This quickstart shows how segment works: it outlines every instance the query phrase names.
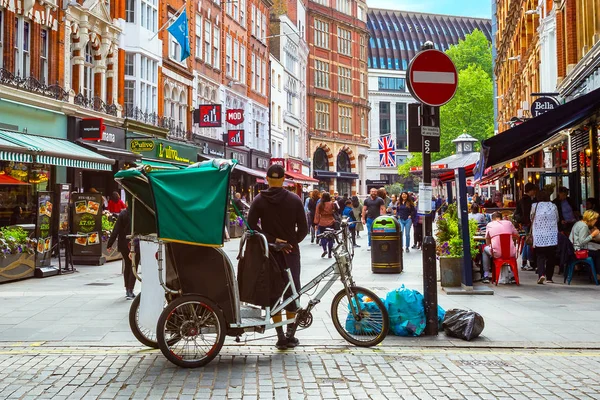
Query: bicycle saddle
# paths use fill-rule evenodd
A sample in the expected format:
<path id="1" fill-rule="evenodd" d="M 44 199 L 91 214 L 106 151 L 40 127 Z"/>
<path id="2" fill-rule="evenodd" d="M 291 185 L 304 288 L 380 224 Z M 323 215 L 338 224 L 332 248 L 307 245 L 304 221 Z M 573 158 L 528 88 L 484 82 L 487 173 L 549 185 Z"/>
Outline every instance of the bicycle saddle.
<path id="1" fill-rule="evenodd" d="M 292 245 L 288 243 L 269 243 L 269 249 L 272 251 L 279 252 L 284 250 L 287 249 L 291 250 L 292 249 Z"/>

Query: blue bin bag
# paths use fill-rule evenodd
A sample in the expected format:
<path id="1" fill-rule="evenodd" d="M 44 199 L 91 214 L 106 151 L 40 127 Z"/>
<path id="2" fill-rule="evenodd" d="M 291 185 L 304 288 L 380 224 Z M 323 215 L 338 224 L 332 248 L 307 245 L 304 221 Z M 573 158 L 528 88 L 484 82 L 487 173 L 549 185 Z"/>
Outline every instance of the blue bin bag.
<path id="1" fill-rule="evenodd" d="M 345 325 L 345 328 L 348 333 L 355 335 L 365 335 L 379 333 L 374 331 L 373 327 L 368 325 L 365 321 L 356 321 L 353 315 L 349 304 L 348 309 L 348 314 Z M 358 297 L 359 306 L 364 312 L 372 314 L 376 318 L 379 316 L 381 319 L 381 313 L 377 305 L 374 301 L 363 301 L 363 296 L 359 294 Z M 352 302 L 356 308 L 356 303 L 353 298 Z"/>
<path id="2" fill-rule="evenodd" d="M 399 336 L 420 336 L 424 331 L 426 324 L 426 320 L 424 306 L 424 298 L 422 294 L 416 290 L 408 289 L 403 284 L 400 288 L 390 292 L 386 295 L 385 305 L 388 311 L 390 322 L 390 328 L 393 334 Z M 444 309 L 438 305 L 438 326 L 440 330 L 445 314 Z"/>

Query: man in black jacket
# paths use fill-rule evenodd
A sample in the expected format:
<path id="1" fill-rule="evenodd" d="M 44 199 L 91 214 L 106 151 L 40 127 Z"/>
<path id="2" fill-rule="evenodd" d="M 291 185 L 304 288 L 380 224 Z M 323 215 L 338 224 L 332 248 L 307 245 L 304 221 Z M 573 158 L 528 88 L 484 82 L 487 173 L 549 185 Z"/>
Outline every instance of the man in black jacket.
<path id="1" fill-rule="evenodd" d="M 525 185 L 523 196 L 517 205 L 514 216 L 515 221 L 520 224 L 527 235 L 531 228 L 531 213 L 532 205 L 536 202 L 535 198 L 537 191 L 537 186 L 530 182 Z M 535 258 L 533 254 L 533 248 L 525 243 L 522 252 L 522 270 L 530 271 L 535 270 Z M 530 266 L 526 265 L 529 260 Z"/>
<path id="2" fill-rule="evenodd" d="M 281 252 L 276 252 L 272 254 L 282 269 L 290 269 L 296 289 L 300 290 L 300 258 L 299 243 L 306 237 L 308 230 L 306 215 L 301 199 L 295 194 L 283 189 L 283 184 L 285 177 L 285 172 L 282 166 L 278 164 L 272 164 L 267 171 L 267 180 L 270 188 L 257 195 L 251 205 L 248 216 L 248 223 L 251 229 L 259 231 L 265 235 L 269 243 L 288 243 L 291 247 Z M 295 324 L 288 324 L 287 336 L 281 327 L 276 328 L 278 339 L 276 347 L 281 350 L 296 346 L 300 343 L 295 337 Z M 286 316 L 287 320 L 295 318 L 295 301 L 286 306 Z M 282 315 L 273 316 L 273 321 L 277 323 L 282 321 Z M 288 292 L 286 297 L 292 293 Z M 257 224 L 260 219 L 260 226 Z"/>
<path id="3" fill-rule="evenodd" d="M 560 187 L 558 190 L 558 197 L 553 202 L 557 207 L 559 215 L 559 230 L 563 232 L 567 236 L 569 236 L 572 227 L 581 217 L 573 200 L 568 196 L 569 192 L 569 189 L 565 187 Z"/>
<path id="4" fill-rule="evenodd" d="M 136 279 L 133 273 L 132 266 L 132 261 L 130 257 L 129 241 L 126 236 L 130 233 L 130 218 L 128 209 L 124 209 L 119 214 L 112 232 L 107 243 L 108 250 L 110 251 L 115 241 L 118 239 L 118 250 L 121 254 L 125 265 L 123 276 L 124 276 L 124 282 L 126 290 L 126 297 L 129 301 L 135 298 L 133 291 L 135 285 Z M 137 250 L 135 254 L 139 254 Z"/>

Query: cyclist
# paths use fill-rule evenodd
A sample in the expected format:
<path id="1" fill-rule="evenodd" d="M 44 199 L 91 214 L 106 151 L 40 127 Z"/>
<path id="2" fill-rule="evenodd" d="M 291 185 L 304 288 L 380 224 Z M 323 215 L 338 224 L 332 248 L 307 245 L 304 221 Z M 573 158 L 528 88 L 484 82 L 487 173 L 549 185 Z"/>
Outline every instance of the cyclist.
<path id="1" fill-rule="evenodd" d="M 282 166 L 278 164 L 274 164 L 269 167 L 267 174 L 268 190 L 262 191 L 256 196 L 250 207 L 248 218 L 248 223 L 251 229 L 262 232 L 270 243 L 286 243 L 291 246 L 283 251 L 271 253 L 281 267 L 290 269 L 296 289 L 300 290 L 300 256 L 299 243 L 305 238 L 308 233 L 307 219 L 302 201 L 297 195 L 284 189 L 283 185 L 285 177 L 285 172 Z M 276 347 L 282 351 L 296 346 L 300 343 L 295 337 L 296 324 L 288 324 L 286 335 L 281 327 L 276 328 L 278 339 Z M 286 306 L 286 316 L 287 320 L 295 318 L 295 301 Z M 282 321 L 282 314 L 273 316 L 273 321 L 277 323 Z M 291 295 L 291 290 L 285 296 Z M 260 228 L 258 223 L 260 219 Z"/>

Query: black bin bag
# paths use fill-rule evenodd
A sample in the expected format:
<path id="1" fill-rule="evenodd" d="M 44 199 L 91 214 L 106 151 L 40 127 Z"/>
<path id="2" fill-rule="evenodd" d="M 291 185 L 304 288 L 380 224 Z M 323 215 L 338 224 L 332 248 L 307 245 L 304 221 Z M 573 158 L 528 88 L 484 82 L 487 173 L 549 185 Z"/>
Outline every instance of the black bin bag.
<path id="1" fill-rule="evenodd" d="M 484 320 L 482 316 L 474 311 L 470 311 L 457 309 L 450 309 L 452 310 L 447 310 L 443 321 L 442 326 L 446 335 L 469 341 L 479 336 L 484 329 Z"/>

